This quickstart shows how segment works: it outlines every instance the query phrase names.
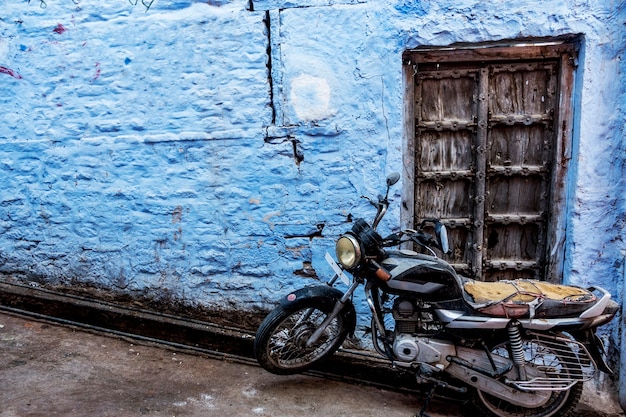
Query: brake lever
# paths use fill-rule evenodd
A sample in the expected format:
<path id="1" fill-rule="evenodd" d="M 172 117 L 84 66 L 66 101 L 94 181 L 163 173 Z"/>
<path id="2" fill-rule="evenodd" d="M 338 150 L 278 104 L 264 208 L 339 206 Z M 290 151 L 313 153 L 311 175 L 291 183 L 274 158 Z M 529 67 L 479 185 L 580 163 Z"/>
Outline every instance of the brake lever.
<path id="1" fill-rule="evenodd" d="M 379 207 L 380 202 L 377 202 L 375 201 L 371 198 L 367 196 L 363 195 L 361 195 L 360 198 L 366 199 L 370 204 L 377 208 Z"/>
<path id="2" fill-rule="evenodd" d="M 382 246 L 387 247 L 400 245 L 403 242 L 399 233 L 402 233 L 400 232 L 398 233 L 393 233 L 383 239 L 383 241 Z"/>
<path id="3" fill-rule="evenodd" d="M 433 240 L 433 236 L 427 233 L 420 230 L 421 231 L 416 231 L 410 235 L 410 239 L 422 246 L 425 247 L 431 246 L 430 245 Z"/>

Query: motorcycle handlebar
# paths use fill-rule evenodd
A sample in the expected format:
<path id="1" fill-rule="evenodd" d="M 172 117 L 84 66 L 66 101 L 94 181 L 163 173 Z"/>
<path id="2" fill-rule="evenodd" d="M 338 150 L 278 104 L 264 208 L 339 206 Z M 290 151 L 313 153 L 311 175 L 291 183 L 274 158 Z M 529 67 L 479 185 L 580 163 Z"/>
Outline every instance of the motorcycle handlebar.
<path id="1" fill-rule="evenodd" d="M 437 248 L 445 254 L 449 253 L 449 244 L 447 236 L 447 228 L 437 219 L 426 219 L 422 221 L 419 231 L 412 230 L 403 232 L 409 235 L 410 239 L 434 254 L 430 246 Z M 389 206 L 389 200 L 388 198 L 390 187 L 399 181 L 400 177 L 400 173 L 393 173 L 388 176 L 386 181 L 387 187 L 385 195 L 378 195 L 378 201 L 363 195 L 360 196 L 370 202 L 370 204 L 377 208 L 377 212 L 371 227 L 375 230 L 386 213 Z M 402 234 L 397 236 L 391 235 L 386 239 L 384 239 L 383 246 L 394 246 L 403 243 L 401 239 Z M 435 228 L 435 238 L 431 235 L 420 230 L 428 223 L 432 223 Z"/>
<path id="2" fill-rule="evenodd" d="M 433 254 L 431 247 L 437 248 L 445 254 L 449 253 L 447 234 L 442 239 L 440 230 L 435 232 L 439 235 L 436 237 L 420 229 L 416 230 L 406 229 L 392 234 L 384 238 L 382 246 L 387 247 L 397 246 L 403 243 L 411 241 L 416 243 Z M 426 223 L 431 222 L 435 224 L 435 228 L 441 227 L 441 223 L 437 220 L 424 220 L 421 225 L 422 226 Z M 408 239 L 403 240 L 402 236 L 408 236 Z"/>
<path id="3" fill-rule="evenodd" d="M 394 233 L 393 233 L 383 239 L 383 246 L 395 246 L 408 241 L 414 241 L 419 244 L 423 246 L 429 246 L 436 243 L 432 235 L 429 234 L 420 230 L 418 231 L 411 229 L 407 229 Z M 408 240 L 402 240 L 402 236 L 408 236 Z"/>

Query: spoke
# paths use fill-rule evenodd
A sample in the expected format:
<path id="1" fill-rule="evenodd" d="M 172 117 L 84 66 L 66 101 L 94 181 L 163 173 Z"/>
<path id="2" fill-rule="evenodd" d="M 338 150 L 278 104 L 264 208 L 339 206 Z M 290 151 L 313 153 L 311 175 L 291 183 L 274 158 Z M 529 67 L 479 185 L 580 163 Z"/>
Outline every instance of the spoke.
<path id="1" fill-rule="evenodd" d="M 311 308 L 302 313 L 300 318 L 296 322 L 294 327 L 296 327 L 306 322 L 309 318 L 314 313 L 315 309 Z"/>
<path id="2" fill-rule="evenodd" d="M 323 321 L 326 316 L 324 313 L 314 308 L 307 308 L 288 317 L 276 330 L 270 338 L 269 345 L 270 355 L 279 363 L 283 366 L 296 366 L 301 363 L 309 361 L 312 362 L 325 354 L 339 335 L 338 322 L 334 319 L 324 331 L 317 343 L 309 347 L 305 347 L 305 342 L 314 331 Z"/>
<path id="3" fill-rule="evenodd" d="M 572 371 L 572 367 L 568 364 L 565 349 L 555 345 L 545 344 L 542 340 L 523 340 L 523 347 L 528 368 L 534 369 L 532 376 L 547 379 L 568 378 Z M 530 410 L 513 404 L 505 400 L 483 392 L 479 390 L 479 395 L 483 404 L 496 415 L 507 417 L 548 416 L 556 416 L 565 404 L 569 395 L 568 391 L 556 391 L 551 392 L 545 403 L 535 409 Z M 492 349 L 492 353 L 506 358 L 510 357 L 505 343 Z"/>

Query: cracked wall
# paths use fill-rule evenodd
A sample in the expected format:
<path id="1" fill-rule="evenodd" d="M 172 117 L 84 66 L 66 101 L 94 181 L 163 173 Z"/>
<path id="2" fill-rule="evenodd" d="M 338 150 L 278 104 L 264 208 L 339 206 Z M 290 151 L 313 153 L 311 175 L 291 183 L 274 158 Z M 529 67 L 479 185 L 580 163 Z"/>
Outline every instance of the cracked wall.
<path id="1" fill-rule="evenodd" d="M 325 279 L 330 272 L 323 255 L 334 248 L 334 238 L 359 217 L 372 218 L 372 208 L 357 197 L 380 193 L 387 173 L 401 170 L 403 142 L 401 53 L 409 48 L 581 33 L 584 37 L 576 95 L 575 167 L 569 175 L 566 282 L 603 285 L 620 295 L 624 261 L 624 63 L 624 5 L 616 2 L 565 0 L 556 2 L 524 1 L 509 5 L 473 1 L 257 0 L 152 2 L 149 10 L 124 2 L 16 2 L 5 4 L 0 25 L 0 81 L 2 85 L 0 124 L 0 270 L 6 278 L 49 285 L 93 284 L 127 293 L 169 294 L 180 302 L 241 310 L 268 308 L 280 293 Z M 385 230 L 399 227 L 400 185 L 394 189 L 394 204 L 381 228 Z"/>

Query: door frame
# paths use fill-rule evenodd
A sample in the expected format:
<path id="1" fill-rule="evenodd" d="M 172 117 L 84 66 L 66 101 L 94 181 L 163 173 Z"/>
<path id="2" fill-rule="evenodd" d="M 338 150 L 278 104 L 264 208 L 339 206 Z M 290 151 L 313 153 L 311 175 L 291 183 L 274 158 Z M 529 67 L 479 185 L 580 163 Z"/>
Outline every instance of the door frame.
<path id="1" fill-rule="evenodd" d="M 555 125 L 556 129 L 553 153 L 553 168 L 550 180 L 552 209 L 549 214 L 546 247 L 546 266 L 544 280 L 551 282 L 561 282 L 564 268 L 568 205 L 567 182 L 572 156 L 574 121 L 574 94 L 579 51 L 583 40 L 582 35 L 567 35 L 562 37 L 534 39 L 523 39 L 476 44 L 455 45 L 447 47 L 424 47 L 408 50 L 403 53 L 403 87 L 404 95 L 403 122 L 403 201 L 401 207 L 400 219 L 402 228 L 414 228 L 415 188 L 415 92 L 414 77 L 420 63 L 467 62 L 514 62 L 522 60 L 558 59 L 559 63 L 558 85 L 560 94 L 557 100 L 557 110 L 555 116 Z"/>

